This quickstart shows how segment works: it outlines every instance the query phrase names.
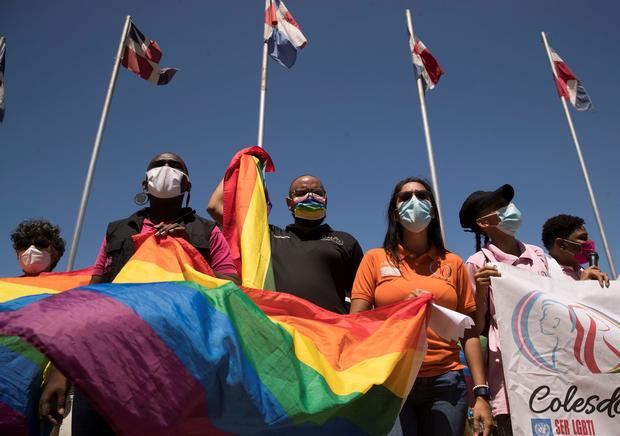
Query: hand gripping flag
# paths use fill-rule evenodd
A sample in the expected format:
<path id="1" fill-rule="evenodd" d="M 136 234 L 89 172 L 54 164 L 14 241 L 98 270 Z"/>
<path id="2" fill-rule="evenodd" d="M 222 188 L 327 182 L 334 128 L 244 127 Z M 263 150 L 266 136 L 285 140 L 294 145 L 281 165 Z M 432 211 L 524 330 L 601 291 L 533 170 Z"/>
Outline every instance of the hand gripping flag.
<path id="1" fill-rule="evenodd" d="M 5 60 L 6 42 L 4 38 L 0 38 L 0 122 L 3 121 L 5 109 L 5 101 L 4 82 Z"/>
<path id="2" fill-rule="evenodd" d="M 409 40 L 410 48 L 414 65 L 418 76 L 422 78 L 426 89 L 433 89 L 438 82 L 443 72 L 441 67 L 435 58 L 422 42 L 414 35 L 413 30 L 408 25 Z"/>
<path id="3" fill-rule="evenodd" d="M 234 155 L 224 176 L 224 196 L 223 233 L 230 247 L 232 257 L 241 275 L 242 285 L 254 288 L 274 290 L 275 285 L 271 259 L 270 233 L 268 223 L 269 200 L 264 181 L 264 172 L 274 172 L 274 166 L 270 156 L 266 151 L 259 147 L 247 147 Z"/>
<path id="4" fill-rule="evenodd" d="M 553 63 L 555 83 L 560 97 L 568 99 L 574 108 L 579 111 L 588 111 L 592 110 L 592 103 L 590 98 L 582 84 L 568 66 L 553 49 L 549 47 Z"/>
<path id="5" fill-rule="evenodd" d="M 160 68 L 160 61 L 163 55 L 157 42 L 149 39 L 142 33 L 138 29 L 132 22 L 125 40 L 125 45 L 122 60 L 122 65 L 142 78 L 151 82 L 157 85 L 164 85 L 169 83 L 177 71 L 175 68 Z"/>
<path id="6" fill-rule="evenodd" d="M 133 238 L 139 248 L 112 284 L 84 286 L 45 298 L 16 299 L 0 304 L 0 334 L 24 339 L 46 355 L 75 385 L 118 434 L 232 434 L 388 434 L 421 366 L 426 350 L 426 326 L 430 316 L 430 295 L 358 314 L 340 316 L 289 294 L 237 287 L 233 283 L 211 277 L 209 266 L 186 240 L 140 235 Z M 5 427 L 15 404 L 11 401 L 21 385 L 10 390 L 0 384 L 0 434 L 16 434 Z"/>
<path id="7" fill-rule="evenodd" d="M 269 44 L 269 53 L 271 57 L 285 67 L 290 68 L 293 66 L 296 60 L 298 50 L 303 49 L 306 45 L 307 41 L 298 24 L 281 0 L 266 0 L 264 32 L 264 40 Z"/>

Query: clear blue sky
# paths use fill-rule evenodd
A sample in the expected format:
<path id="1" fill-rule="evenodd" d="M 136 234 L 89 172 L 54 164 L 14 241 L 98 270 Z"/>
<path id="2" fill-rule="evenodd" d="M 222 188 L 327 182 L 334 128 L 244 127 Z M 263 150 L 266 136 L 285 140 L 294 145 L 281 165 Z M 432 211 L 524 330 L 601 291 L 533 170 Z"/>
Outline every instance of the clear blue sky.
<path id="1" fill-rule="evenodd" d="M 573 113 L 612 250 L 620 263 L 620 210 L 618 206 L 620 109 L 620 64 L 618 53 L 620 5 L 612 0 L 589 2 L 569 0 L 503 2 L 481 1 L 357 1 L 289 0 L 287 4 L 309 40 L 292 71 L 270 61 L 265 142 L 278 171 L 267 179 L 274 205 L 270 222 L 283 226 L 292 221 L 283 201 L 291 178 L 309 172 L 323 179 L 329 195 L 328 223 L 357 237 L 365 250 L 381 244 L 385 230 L 385 208 L 394 182 L 409 175 L 430 176 L 405 26 L 404 8 L 412 7 L 417 34 L 436 56 L 446 72 L 427 100 L 449 248 L 465 258 L 474 251 L 474 238 L 459 227 L 458 211 L 468 193 L 512 183 L 516 190 L 515 202 L 525 216 L 519 239 L 539 245 L 542 222 L 557 213 L 582 215 L 599 247 L 603 268 L 608 268 L 583 179 L 539 34 L 545 29 L 552 45 L 582 80 L 596 105 L 593 113 Z M 0 34 L 7 36 L 6 117 L 0 128 L 2 211 L 0 218 L 0 277 L 20 273 L 8 236 L 21 219 L 45 216 L 60 225 L 69 245 L 95 134 L 124 18 L 129 13 L 139 28 L 163 47 L 163 65 L 181 69 L 169 86 L 156 87 L 121 68 L 103 141 L 75 266 L 84 267 L 93 262 L 109 221 L 129 216 L 136 208 L 133 202 L 149 159 L 160 151 L 175 151 L 186 159 L 193 183 L 192 206 L 203 214 L 208 198 L 235 151 L 256 141 L 264 1 L 260 0 L 198 1 L 57 1 L 3 0 L 0 16 Z"/>

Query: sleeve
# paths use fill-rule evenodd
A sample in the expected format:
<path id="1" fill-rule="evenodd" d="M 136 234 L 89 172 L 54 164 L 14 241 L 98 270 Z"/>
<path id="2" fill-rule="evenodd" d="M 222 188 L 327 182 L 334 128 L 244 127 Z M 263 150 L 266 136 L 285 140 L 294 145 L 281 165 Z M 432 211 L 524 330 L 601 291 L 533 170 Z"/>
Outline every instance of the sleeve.
<path id="1" fill-rule="evenodd" d="M 373 305 L 374 305 L 374 296 L 377 283 L 377 278 L 374 258 L 371 252 L 364 255 L 359 266 L 353 283 L 351 299 L 361 299 L 366 301 Z"/>
<path id="2" fill-rule="evenodd" d="M 104 237 L 94 265 L 92 275 L 101 276 L 109 272 L 111 265 L 111 257 L 106 256 L 106 249 L 107 243 L 105 235 Z"/>
<path id="3" fill-rule="evenodd" d="M 472 281 L 471 281 L 467 266 L 459 258 L 457 268 L 456 281 L 455 285 L 458 293 L 457 311 L 461 313 L 468 314 L 476 311 L 476 302 L 474 297 Z"/>
<path id="4" fill-rule="evenodd" d="M 232 259 L 229 246 L 219 228 L 215 226 L 210 234 L 209 241 L 210 256 L 209 262 L 212 269 L 220 274 L 229 275 L 239 275 Z"/>
<path id="5" fill-rule="evenodd" d="M 477 300 L 476 309 L 477 311 L 481 311 L 485 315 L 486 323 L 485 321 L 486 327 L 483 329 L 485 337 L 488 333 L 488 329 L 489 298 L 488 293 L 485 298 L 476 298 L 476 285 L 474 275 L 479 268 L 485 264 L 483 263 L 479 265 L 474 255 L 468 259 L 465 265 L 468 274 L 471 288 L 476 302 Z"/>
<path id="6" fill-rule="evenodd" d="M 474 263 L 473 263 L 469 261 L 465 264 L 465 269 L 467 270 L 467 274 L 470 285 L 471 288 L 475 295 L 476 289 L 476 285 L 474 275 L 479 267 Z"/>

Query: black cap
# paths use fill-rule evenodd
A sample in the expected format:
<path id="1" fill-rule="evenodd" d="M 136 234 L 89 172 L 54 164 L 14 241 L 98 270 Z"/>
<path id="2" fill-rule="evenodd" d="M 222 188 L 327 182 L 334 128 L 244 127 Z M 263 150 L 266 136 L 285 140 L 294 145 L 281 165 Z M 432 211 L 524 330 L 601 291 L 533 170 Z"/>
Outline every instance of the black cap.
<path id="1" fill-rule="evenodd" d="M 514 190 L 512 186 L 508 184 L 506 184 L 494 191 L 477 191 L 470 194 L 464 202 L 460 210 L 459 215 L 461 226 L 466 229 L 476 230 L 476 220 L 480 212 L 484 209 L 503 199 L 507 204 L 511 202 L 514 196 Z"/>

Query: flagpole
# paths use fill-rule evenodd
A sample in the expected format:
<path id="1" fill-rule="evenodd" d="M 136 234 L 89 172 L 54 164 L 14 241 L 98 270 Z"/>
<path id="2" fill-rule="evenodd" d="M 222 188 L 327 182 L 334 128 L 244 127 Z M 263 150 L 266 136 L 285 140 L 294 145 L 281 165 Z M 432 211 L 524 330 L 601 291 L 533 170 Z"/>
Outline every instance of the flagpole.
<path id="1" fill-rule="evenodd" d="M 421 76 L 418 76 L 417 81 L 417 88 L 423 124 L 429 164 L 437 209 L 440 220 L 440 229 L 443 239 L 445 245 L 446 242 L 446 235 L 444 227 L 443 217 L 439 191 L 439 186 L 436 173 L 434 156 L 426 107 L 424 86 Z M 407 24 L 409 31 L 412 36 L 414 35 L 413 30 L 412 15 L 410 10 L 406 8 L 405 12 Z"/>
<path id="2" fill-rule="evenodd" d="M 257 143 L 258 147 L 263 148 L 264 125 L 265 109 L 265 102 L 267 86 L 267 78 L 268 56 L 268 43 L 266 40 L 263 45 L 262 62 L 261 72 L 260 91 L 259 116 L 258 136 Z"/>
<path id="3" fill-rule="evenodd" d="M 594 213 L 599 229 L 610 268 L 613 278 L 617 278 L 617 273 L 602 221 L 591 184 L 585 161 L 583 157 L 580 145 L 567 104 L 565 97 L 561 96 L 561 100 L 564 111 L 569 127 L 584 177 Z M 545 32 L 541 32 L 541 34 L 551 68 L 554 77 L 557 81 L 557 73 L 554 66 L 549 45 L 546 36 Z"/>
<path id="4" fill-rule="evenodd" d="M 72 238 L 71 246 L 68 258 L 66 270 L 70 272 L 73 268 L 78 245 L 86 207 L 89 196 L 100 145 L 116 82 L 125 43 L 125 38 L 128 32 L 132 17 L 128 15 L 125 20 L 108 88 L 107 94 L 105 99 L 97 132 L 82 194 L 80 205 Z"/>

